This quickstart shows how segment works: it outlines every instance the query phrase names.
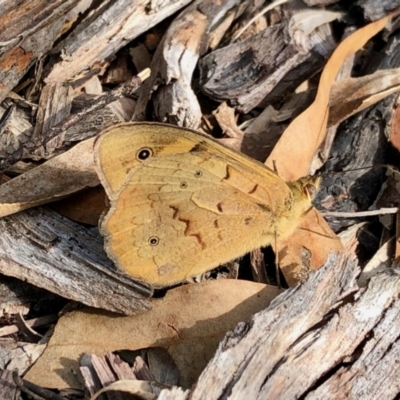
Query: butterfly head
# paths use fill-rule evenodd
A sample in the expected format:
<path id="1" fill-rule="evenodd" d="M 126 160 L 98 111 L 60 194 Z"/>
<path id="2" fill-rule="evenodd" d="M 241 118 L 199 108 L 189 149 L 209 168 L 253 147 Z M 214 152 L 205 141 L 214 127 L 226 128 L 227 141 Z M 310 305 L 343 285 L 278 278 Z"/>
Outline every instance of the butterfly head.
<path id="1" fill-rule="evenodd" d="M 302 218 L 312 207 L 312 201 L 316 195 L 319 185 L 321 179 L 320 176 L 307 176 L 300 179 L 296 181 L 288 183 L 293 195 L 292 205 L 291 210 L 291 218 L 294 218 L 296 221 Z"/>
<path id="2" fill-rule="evenodd" d="M 311 202 L 314 198 L 318 190 L 321 178 L 318 174 L 315 176 L 309 176 L 301 178 L 298 180 L 289 184 L 294 195 L 295 201 L 306 201 L 311 204 Z"/>
<path id="3" fill-rule="evenodd" d="M 278 219 L 275 229 L 278 237 L 289 237 L 300 224 L 303 218 L 312 208 L 312 201 L 316 194 L 318 189 L 318 185 L 320 180 L 319 176 L 315 177 L 305 177 L 293 182 L 289 182 L 287 183 L 292 193 L 290 200 L 288 199 L 286 206 L 286 210 L 280 219 Z"/>

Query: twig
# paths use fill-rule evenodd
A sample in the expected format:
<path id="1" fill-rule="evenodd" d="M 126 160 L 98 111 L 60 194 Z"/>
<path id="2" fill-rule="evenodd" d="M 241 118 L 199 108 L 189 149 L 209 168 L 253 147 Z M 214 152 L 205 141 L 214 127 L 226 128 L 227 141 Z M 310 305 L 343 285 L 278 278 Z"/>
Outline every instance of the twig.
<path id="1" fill-rule="evenodd" d="M 27 151 L 31 155 L 42 158 L 48 147 L 51 141 L 54 147 L 52 149 L 62 145 L 62 136 L 67 129 L 76 124 L 88 114 L 103 108 L 108 104 L 119 99 L 123 96 L 130 96 L 139 88 L 143 81 L 149 77 L 151 70 L 147 68 L 126 82 L 120 85 L 116 88 L 94 99 L 84 108 L 78 112 L 66 118 L 50 129 L 41 133 L 38 137 L 33 138 L 29 144 L 29 148 L 24 149 L 24 144 L 21 142 L 21 147 L 12 152 L 6 154 L 4 158 L 0 157 L 0 172 L 4 171 L 14 164 L 22 159 Z M 0 120 L 0 131 L 12 116 L 14 108 L 10 107 Z M 25 133 L 30 136 L 29 130 Z"/>
<path id="2" fill-rule="evenodd" d="M 46 325 L 48 325 L 57 321 L 59 316 L 55 315 L 47 315 L 49 316 L 40 317 L 25 321 L 27 326 L 34 328 L 36 327 L 40 327 Z M 1 328 L 0 329 L 0 337 L 10 335 L 19 331 L 19 329 L 18 325 L 14 324 L 15 325 L 8 325 Z"/>
<path id="3" fill-rule="evenodd" d="M 237 40 L 248 27 L 256 20 L 264 14 L 272 9 L 288 2 L 288 0 L 277 0 L 270 4 L 269 4 L 254 16 L 239 30 L 236 32 L 231 41 L 231 43 L 232 43 Z"/>
<path id="4" fill-rule="evenodd" d="M 25 393 L 33 399 L 36 400 L 67 400 L 66 398 L 55 393 L 51 391 L 40 387 L 30 382 L 24 380 L 18 375 L 17 371 L 13 371 L 12 375 L 14 382 L 20 390 L 21 392 Z"/>
<path id="5" fill-rule="evenodd" d="M 139 88 L 143 81 L 150 76 L 150 69 L 146 68 L 137 75 L 133 77 L 128 81 L 120 85 L 116 88 L 92 100 L 86 107 L 70 116 L 51 128 L 41 136 L 43 139 L 42 143 L 38 143 L 38 149 L 41 146 L 45 147 L 46 143 L 60 135 L 66 130 L 80 121 L 88 114 L 105 107 L 108 104 L 117 100 L 123 96 L 130 96 Z"/>
<path id="6" fill-rule="evenodd" d="M 400 209 L 396 207 L 392 207 L 390 208 L 382 208 L 378 210 L 374 210 L 359 212 L 321 212 L 321 213 L 324 217 L 326 216 L 342 218 L 353 218 L 364 217 L 380 215 L 393 214 L 397 213 Z"/>

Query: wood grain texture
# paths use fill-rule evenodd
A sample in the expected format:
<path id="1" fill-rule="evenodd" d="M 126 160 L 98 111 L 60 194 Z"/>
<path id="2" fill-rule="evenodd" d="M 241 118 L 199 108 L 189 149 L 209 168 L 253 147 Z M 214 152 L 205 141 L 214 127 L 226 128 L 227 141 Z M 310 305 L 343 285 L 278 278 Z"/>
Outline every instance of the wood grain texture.
<path id="1" fill-rule="evenodd" d="M 113 1 L 107 0 L 99 3 L 81 23 L 78 29 L 73 32 L 64 40 L 58 46 L 62 60 L 54 66 L 46 80 L 47 84 L 63 81 L 90 67 L 97 62 L 102 62 L 114 54 L 119 49 L 123 47 L 135 38 L 169 16 L 176 12 L 189 3 L 189 0 L 180 0 L 171 2 L 139 0 L 134 1 L 128 0 Z"/>
<path id="2" fill-rule="evenodd" d="M 34 285 L 87 305 L 125 314 L 132 314 L 151 307 L 145 298 L 151 296 L 152 292 L 147 286 L 137 282 L 116 271 L 104 252 L 102 239 L 95 228 L 89 229 L 71 221 L 50 210 L 37 208 L 0 219 L 0 272 L 5 275 L 25 280 Z"/>
<path id="3" fill-rule="evenodd" d="M 184 10 L 171 24 L 158 47 L 151 64 L 152 75 L 145 83 L 141 92 L 135 111 L 134 119 L 139 121 L 146 120 L 154 120 L 196 129 L 200 123 L 202 114 L 197 97 L 192 87 L 192 79 L 199 57 L 205 53 L 214 30 L 221 25 L 224 19 L 234 17 L 242 12 L 240 6 L 242 2 L 235 0 L 223 0 L 219 2 L 211 1 L 197 0 Z M 149 111 L 154 115 L 149 119 Z"/>
<path id="4" fill-rule="evenodd" d="M 250 111 L 262 102 L 263 106 L 282 100 L 287 94 L 292 92 L 299 84 L 308 79 L 322 67 L 326 59 L 333 50 L 335 45 L 333 41 L 329 40 L 324 44 L 328 47 L 321 50 L 316 48 L 309 52 L 301 51 L 290 37 L 288 30 L 288 20 L 279 24 L 272 25 L 265 30 L 245 40 L 218 49 L 207 55 L 200 61 L 201 85 L 203 91 L 214 100 L 221 101 L 227 101 L 239 111 L 245 113 Z"/>
<path id="5" fill-rule="evenodd" d="M 62 90 L 59 85 L 46 85 L 42 92 L 40 100 L 42 110 L 38 112 L 37 123 L 34 128 L 30 121 L 32 111 L 30 103 L 21 105 L 18 100 L 13 104 L 6 100 L 3 104 L 9 107 L 7 112 L 0 106 L 0 115 L 4 111 L 2 125 L 0 131 L 0 156 L 0 170 L 3 171 L 22 159 L 30 159 L 37 160 L 41 158 L 51 158 L 57 150 L 61 151 L 70 146 L 72 142 L 80 141 L 94 136 L 107 127 L 125 121 L 112 103 L 102 108 L 101 112 L 89 112 L 73 124 L 63 128 L 70 118 L 75 118 L 80 111 L 93 104 L 93 96 L 83 94 L 74 98 L 70 106 L 68 96 L 71 87 L 65 85 Z M 61 120 L 61 125 L 56 123 Z M 68 113 L 71 107 L 71 114 Z M 129 103 L 131 100 L 126 99 Z"/>
<path id="6" fill-rule="evenodd" d="M 17 400 L 19 399 L 21 394 L 20 390 L 15 383 L 12 375 L 12 371 L 4 370 L 0 370 L 0 398 L 3 400 Z"/>
<path id="7" fill-rule="evenodd" d="M 42 0 L 22 0 L 16 7 L 12 10 L 7 7 L 3 8 L 2 4 L 0 8 L 0 25 L 2 28 L 0 34 L 0 103 L 5 98 L 25 74 L 31 65 L 45 54 L 50 51 L 55 42 L 62 33 L 64 23 L 70 18 L 72 18 L 73 10 L 81 1 L 75 0 L 59 0 L 50 2 Z"/>
<path id="8" fill-rule="evenodd" d="M 400 318 L 399 306 L 400 280 L 400 270 L 394 269 L 373 277 L 366 290 L 357 290 L 355 279 L 358 273 L 357 261 L 354 255 L 342 256 L 332 256 L 324 267 L 312 274 L 305 284 L 290 289 L 276 298 L 267 309 L 255 315 L 249 323 L 239 323 L 233 332 L 229 332 L 219 346 L 214 358 L 203 372 L 194 388 L 185 393 L 177 388 L 160 393 L 159 400 L 218 398 L 241 399 L 245 396 L 252 399 L 280 398 L 289 399 L 325 399 L 330 398 L 353 399 L 392 399 L 399 395 L 400 389 L 398 360 L 400 356 L 398 329 Z"/>

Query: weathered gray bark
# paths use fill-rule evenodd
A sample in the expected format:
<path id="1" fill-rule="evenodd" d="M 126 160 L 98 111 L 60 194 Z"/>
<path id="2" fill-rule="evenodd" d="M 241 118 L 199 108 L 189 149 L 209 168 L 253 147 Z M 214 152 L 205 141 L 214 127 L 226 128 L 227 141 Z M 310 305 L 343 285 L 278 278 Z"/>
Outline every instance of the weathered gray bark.
<path id="1" fill-rule="evenodd" d="M 199 58 L 207 49 L 213 33 L 222 23 L 226 18 L 234 18 L 240 11 L 241 2 L 236 0 L 224 0 L 219 2 L 198 0 L 183 11 L 172 23 L 158 47 L 151 64 L 152 75 L 144 84 L 135 112 L 134 119 L 139 120 L 148 120 L 151 111 L 152 119 L 162 122 L 166 122 L 195 129 L 199 126 L 202 114 L 197 97 L 192 88 L 192 82 L 193 74 Z"/>
<path id="2" fill-rule="evenodd" d="M 335 45 L 333 41 L 326 39 L 324 53 L 320 54 L 315 50 L 308 52 L 302 51 L 291 38 L 288 31 L 288 19 L 286 21 L 269 27 L 265 30 L 243 41 L 219 49 L 204 57 L 200 62 L 202 90 L 213 99 L 220 101 L 226 101 L 243 113 L 249 112 L 263 101 L 264 106 L 283 99 L 287 94 L 292 92 L 300 83 L 309 78 L 321 68 L 332 51 Z"/>
<path id="3" fill-rule="evenodd" d="M 244 399 L 296 399 L 300 398 L 315 399 L 337 398 L 346 399 L 394 399 L 400 392 L 400 382 L 398 378 L 398 360 L 400 356 L 400 342 L 398 331 L 400 320 L 400 273 L 397 268 L 375 276 L 366 289 L 357 290 L 355 278 L 358 272 L 356 256 L 332 257 L 322 269 L 312 274 L 305 284 L 290 289 L 276 298 L 267 309 L 257 314 L 247 323 L 240 323 L 233 332 L 228 333 L 193 389 L 184 393 L 180 389 L 164 390 L 158 400 L 175 399 Z"/>
<path id="4" fill-rule="evenodd" d="M 88 229 L 63 217 L 57 213 L 48 209 L 37 208 L 0 219 L 0 273 L 27 281 L 32 284 L 81 303 L 95 307 L 126 314 L 133 314 L 141 310 L 149 309 L 150 305 L 146 300 L 152 293 L 151 289 L 144 284 L 135 281 L 115 269 L 103 250 L 103 241 L 96 228 Z"/>

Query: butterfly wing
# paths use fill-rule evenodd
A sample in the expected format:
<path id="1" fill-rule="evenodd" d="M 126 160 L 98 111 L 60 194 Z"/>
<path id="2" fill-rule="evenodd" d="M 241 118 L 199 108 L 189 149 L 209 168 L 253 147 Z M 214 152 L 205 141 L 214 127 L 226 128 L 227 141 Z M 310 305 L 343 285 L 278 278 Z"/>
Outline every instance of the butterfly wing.
<path id="1" fill-rule="evenodd" d="M 282 180 L 272 171 L 263 165 L 244 155 L 221 145 L 210 137 L 188 129 L 175 126 L 157 123 L 125 123 L 108 128 L 97 138 L 95 146 L 95 162 L 97 171 L 101 181 L 109 197 L 118 192 L 121 188 L 131 170 L 144 162 L 139 158 L 140 152 L 147 149 L 151 153 L 151 157 L 157 157 L 172 154 L 201 151 L 219 155 L 233 162 L 239 159 L 241 164 L 268 178 L 269 182 L 273 183 L 282 184 Z"/>
<path id="2" fill-rule="evenodd" d="M 138 156 L 142 150 L 147 149 L 153 157 L 175 153 L 186 153 L 197 144 L 202 136 L 191 131 L 174 126 L 155 123 L 127 123 L 114 126 L 107 129 L 97 138 L 95 145 L 95 162 L 101 182 L 109 197 L 120 190 L 130 170 L 144 162 Z M 189 131 L 189 135 L 182 134 Z"/>
<path id="3" fill-rule="evenodd" d="M 286 184 L 272 171 L 257 161 L 223 146 L 211 138 L 188 129 L 157 123 L 128 123 L 109 128 L 96 140 L 95 161 L 100 179 L 111 201 L 111 209 L 100 226 L 106 241 L 106 250 L 115 263 L 131 274 L 157 286 L 167 286 L 210 269 L 267 243 L 274 237 L 288 236 L 299 224 L 303 215 L 312 206 L 304 182 Z"/>
<path id="4" fill-rule="evenodd" d="M 195 152 L 165 155 L 153 158 L 131 171 L 120 191 L 111 196 L 111 209 L 100 226 L 106 241 L 106 250 L 115 263 L 128 273 L 157 287 L 168 286 L 202 273 L 270 242 L 274 236 L 274 226 L 280 210 L 284 210 L 286 198 L 291 192 L 285 184 L 275 185 L 265 181 L 260 182 L 260 178 L 245 166 L 234 162 L 227 162 L 226 158 L 212 152 L 201 152 Z M 276 196 L 276 190 L 282 191 L 283 197 Z"/>

